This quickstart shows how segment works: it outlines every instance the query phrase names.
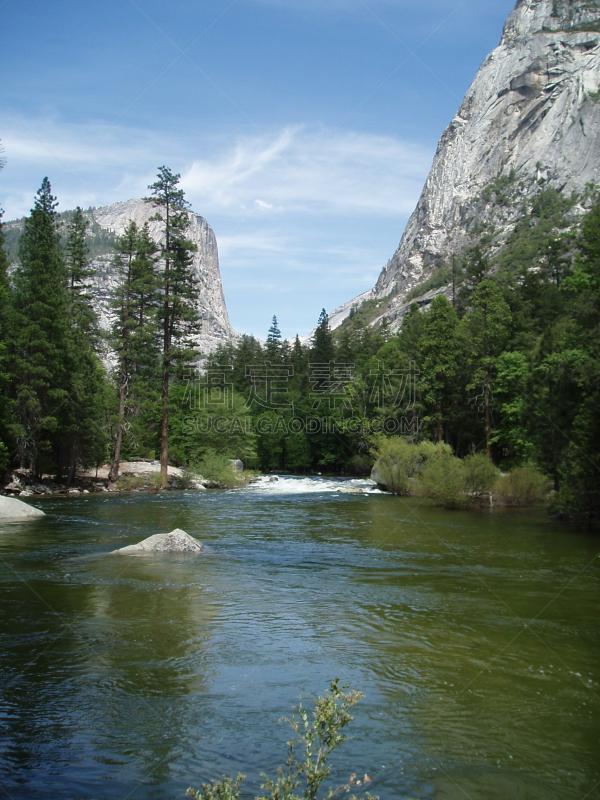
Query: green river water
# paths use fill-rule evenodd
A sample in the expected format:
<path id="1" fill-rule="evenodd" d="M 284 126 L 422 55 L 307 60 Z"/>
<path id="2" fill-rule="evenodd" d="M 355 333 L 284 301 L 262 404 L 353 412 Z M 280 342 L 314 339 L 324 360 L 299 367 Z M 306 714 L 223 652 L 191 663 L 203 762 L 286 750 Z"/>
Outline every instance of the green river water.
<path id="1" fill-rule="evenodd" d="M 366 482 L 284 478 L 231 492 L 101 495 L 34 500 L 48 515 L 31 523 L 0 523 L 0 798 L 70 800 L 173 800 L 184 797 L 186 787 L 241 770 L 247 775 L 244 798 L 258 794 L 261 770 L 271 774 L 285 759 L 288 730 L 278 721 L 304 693 L 321 694 L 335 677 L 365 693 L 349 731 L 354 737 L 335 754 L 333 779 L 344 782 L 352 772 L 373 777 L 368 789 L 383 800 L 411 798 L 446 800 L 593 800 L 600 797 L 600 535 L 548 520 L 546 509 L 446 512 L 423 503 L 374 493 L 339 494 L 340 485 L 367 486 Z M 199 557 L 109 556 L 111 550 L 178 526 L 208 545 Z"/>

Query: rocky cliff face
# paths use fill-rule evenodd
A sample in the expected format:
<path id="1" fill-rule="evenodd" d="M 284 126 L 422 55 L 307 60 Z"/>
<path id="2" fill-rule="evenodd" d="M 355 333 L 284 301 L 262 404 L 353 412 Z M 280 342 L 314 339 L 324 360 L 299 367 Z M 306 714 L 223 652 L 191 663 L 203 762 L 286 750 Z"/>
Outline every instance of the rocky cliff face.
<path id="1" fill-rule="evenodd" d="M 232 341 L 237 338 L 230 324 L 224 298 L 219 267 L 217 243 L 213 230 L 204 218 L 190 212 L 190 225 L 187 236 L 199 247 L 194 256 L 194 270 L 200 286 L 199 309 L 202 319 L 202 331 L 198 338 L 198 348 L 205 353 L 212 352 L 219 345 Z M 112 232 L 117 236 L 121 235 L 131 220 L 141 227 L 148 221 L 151 234 L 155 241 L 160 242 L 161 238 L 160 222 L 149 221 L 156 211 L 152 204 L 135 199 L 96 209 L 88 213 L 101 229 Z M 92 289 L 102 328 L 108 329 L 110 322 L 109 300 L 111 289 L 115 286 L 116 274 L 111 264 L 111 253 L 95 256 L 92 264 L 95 274 L 92 283 Z"/>
<path id="2" fill-rule="evenodd" d="M 431 171 L 415 211 L 409 221 L 397 251 L 382 272 L 374 289 L 357 299 L 391 298 L 381 305 L 396 330 L 406 308 L 404 296 L 465 247 L 477 244 L 477 231 L 492 232 L 495 247 L 499 247 L 514 225 L 519 210 L 499 206 L 484 190 L 500 178 L 522 184 L 522 195 L 534 195 L 541 185 L 568 193 L 583 190 L 588 182 L 600 183 L 600 3 L 589 0 L 520 0 L 507 21 L 499 47 L 486 58 L 454 119 L 441 137 Z M 354 300 L 331 315 L 336 321 L 345 318 Z"/>

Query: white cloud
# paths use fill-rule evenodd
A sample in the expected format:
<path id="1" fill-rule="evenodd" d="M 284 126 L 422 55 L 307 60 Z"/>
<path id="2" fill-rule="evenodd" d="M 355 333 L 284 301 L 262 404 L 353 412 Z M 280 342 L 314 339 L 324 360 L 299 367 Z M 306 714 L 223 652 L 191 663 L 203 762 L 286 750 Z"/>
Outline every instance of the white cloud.
<path id="1" fill-rule="evenodd" d="M 101 205 L 145 194 L 160 164 L 166 163 L 182 174 L 182 186 L 195 209 L 210 219 L 211 215 L 230 216 L 242 221 L 252 215 L 308 214 L 365 215 L 397 217 L 413 210 L 434 153 L 420 144 L 389 137 L 342 130 L 317 129 L 309 126 L 290 126 L 260 135 L 240 137 L 224 144 L 222 136 L 192 142 L 184 132 L 177 135 L 102 124 L 66 125 L 52 120 L 28 120 L 22 124 L 10 119 L 0 120 L 7 163 L 0 186 L 8 217 L 27 213 L 43 176 L 48 175 L 64 209 L 80 205 Z M 199 160 L 198 151 L 207 154 Z"/>
<path id="2" fill-rule="evenodd" d="M 220 211 L 235 214 L 249 208 L 265 210 L 280 214 L 284 212 L 355 214 L 371 214 L 393 216 L 409 213 L 414 207 L 430 165 L 433 154 L 429 148 L 388 137 L 344 131 L 316 130 L 304 126 L 287 128 L 274 134 L 240 139 L 227 150 L 210 159 L 197 160 L 182 174 L 182 184 L 188 196 L 201 205 L 217 205 Z"/>

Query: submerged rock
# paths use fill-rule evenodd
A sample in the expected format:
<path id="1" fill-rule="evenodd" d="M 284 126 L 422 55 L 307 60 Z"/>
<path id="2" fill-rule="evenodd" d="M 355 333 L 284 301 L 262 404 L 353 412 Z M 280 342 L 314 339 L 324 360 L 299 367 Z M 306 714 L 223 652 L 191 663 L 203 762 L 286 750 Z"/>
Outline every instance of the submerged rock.
<path id="1" fill-rule="evenodd" d="M 356 494 L 363 494 L 364 490 L 361 488 L 341 488 L 337 490 L 339 491 L 337 492 L 341 493 L 350 494 L 348 493 Z"/>
<path id="2" fill-rule="evenodd" d="M 180 529 L 176 529 L 166 534 L 156 534 L 145 539 L 137 544 L 128 546 L 112 551 L 115 554 L 161 553 L 199 553 L 203 551 L 204 547 L 202 543 L 192 537 L 184 531 Z"/>
<path id="3" fill-rule="evenodd" d="M 45 516 L 44 512 L 16 498 L 0 496 L 0 520 L 9 519 L 24 519 Z"/>

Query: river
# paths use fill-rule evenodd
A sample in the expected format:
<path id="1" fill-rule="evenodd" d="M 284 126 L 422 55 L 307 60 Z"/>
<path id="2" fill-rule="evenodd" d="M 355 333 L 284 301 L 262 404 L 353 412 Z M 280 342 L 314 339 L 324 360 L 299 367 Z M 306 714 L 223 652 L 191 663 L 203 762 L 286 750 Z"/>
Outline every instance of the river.
<path id="1" fill-rule="evenodd" d="M 600 536 L 548 520 L 546 509 L 451 512 L 374 492 L 366 481 L 281 477 L 277 482 L 265 478 L 243 490 L 43 498 L 36 503 L 48 515 L 38 521 L 0 524 L 0 796 L 21 800 L 173 800 L 184 797 L 185 789 L 224 774 L 246 773 L 244 798 L 258 794 L 261 770 L 271 774 L 285 760 L 288 731 L 278 718 L 289 713 L 301 693 L 322 694 L 334 677 L 365 693 L 348 732 L 355 736 L 334 754 L 334 779 L 369 773 L 369 790 L 382 799 L 493 800 L 592 800 L 600 796 Z M 205 553 L 195 557 L 109 556 L 111 550 L 178 526 L 208 545 Z M 364 493 L 339 493 L 340 487 L 365 489 Z"/>

